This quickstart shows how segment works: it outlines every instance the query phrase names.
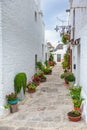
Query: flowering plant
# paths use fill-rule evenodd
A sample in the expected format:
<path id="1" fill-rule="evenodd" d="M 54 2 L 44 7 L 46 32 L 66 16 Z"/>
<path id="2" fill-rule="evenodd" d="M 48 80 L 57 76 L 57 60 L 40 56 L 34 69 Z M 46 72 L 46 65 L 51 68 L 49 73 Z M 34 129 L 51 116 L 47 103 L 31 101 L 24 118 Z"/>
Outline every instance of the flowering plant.
<path id="1" fill-rule="evenodd" d="M 6 94 L 6 98 L 8 101 L 17 99 L 17 94 L 12 92 L 13 93 L 11 93 L 7 95 Z"/>

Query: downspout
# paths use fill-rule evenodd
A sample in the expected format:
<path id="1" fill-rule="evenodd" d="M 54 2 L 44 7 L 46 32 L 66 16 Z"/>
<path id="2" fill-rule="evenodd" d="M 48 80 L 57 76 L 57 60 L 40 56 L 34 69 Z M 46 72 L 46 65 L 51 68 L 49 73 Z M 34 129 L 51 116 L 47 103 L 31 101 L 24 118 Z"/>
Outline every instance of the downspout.
<path id="1" fill-rule="evenodd" d="M 73 40 L 75 40 L 75 7 L 73 10 Z"/>

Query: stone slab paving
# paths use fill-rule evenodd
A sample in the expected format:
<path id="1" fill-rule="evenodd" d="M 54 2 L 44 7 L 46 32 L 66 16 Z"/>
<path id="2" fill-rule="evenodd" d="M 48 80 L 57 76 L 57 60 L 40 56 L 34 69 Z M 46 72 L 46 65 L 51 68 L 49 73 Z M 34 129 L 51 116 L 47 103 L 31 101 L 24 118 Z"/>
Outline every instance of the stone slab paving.
<path id="1" fill-rule="evenodd" d="M 53 72 L 52 75 L 48 75 L 47 78 L 47 82 L 43 83 L 40 84 L 37 88 L 37 92 L 32 94 L 26 93 L 26 97 L 25 100 L 19 103 L 19 111 L 13 114 L 9 114 L 9 115 L 4 117 L 0 119 L 0 130 L 87 130 L 87 125 L 84 121 L 83 118 L 81 121 L 77 122 L 70 122 L 67 118 L 67 112 L 69 112 L 73 108 L 69 94 L 68 89 L 63 85 L 63 81 L 60 79 L 60 75 L 62 72 L 61 64 L 59 63 L 53 68 Z"/>

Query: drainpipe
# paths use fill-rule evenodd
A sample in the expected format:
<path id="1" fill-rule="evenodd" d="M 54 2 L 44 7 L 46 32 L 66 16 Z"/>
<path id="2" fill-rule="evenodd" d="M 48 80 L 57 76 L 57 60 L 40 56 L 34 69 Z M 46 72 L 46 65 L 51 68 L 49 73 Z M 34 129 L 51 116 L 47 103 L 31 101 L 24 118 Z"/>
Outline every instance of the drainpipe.
<path id="1" fill-rule="evenodd" d="M 73 40 L 75 40 L 75 7 L 73 10 Z"/>

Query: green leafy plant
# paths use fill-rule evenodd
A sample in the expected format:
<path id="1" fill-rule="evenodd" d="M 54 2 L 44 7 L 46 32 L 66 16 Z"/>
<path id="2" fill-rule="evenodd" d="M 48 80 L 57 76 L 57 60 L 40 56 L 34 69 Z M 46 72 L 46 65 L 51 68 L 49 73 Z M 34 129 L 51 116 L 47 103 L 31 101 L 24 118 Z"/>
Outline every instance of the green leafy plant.
<path id="1" fill-rule="evenodd" d="M 10 100 L 14 100 L 17 99 L 17 94 L 16 93 L 12 93 L 7 95 L 6 94 L 6 99 L 10 101 Z"/>
<path id="2" fill-rule="evenodd" d="M 46 67 L 50 67 L 49 62 L 47 59 L 45 62 Z"/>
<path id="3" fill-rule="evenodd" d="M 43 70 L 45 67 L 42 63 L 43 62 L 38 61 L 36 64 L 36 65 L 39 70 Z"/>
<path id="4" fill-rule="evenodd" d="M 11 104 L 8 103 L 4 105 L 5 110 L 6 109 L 9 109 L 11 105 Z"/>
<path id="5" fill-rule="evenodd" d="M 70 88 L 69 87 L 70 93 L 70 95 L 72 99 L 72 101 L 74 105 L 74 107 L 80 107 L 82 103 L 82 102 L 84 99 L 83 97 L 82 99 L 81 93 L 82 87 L 80 86 L 74 86 Z"/>
<path id="6" fill-rule="evenodd" d="M 41 62 L 37 62 L 37 66 L 40 70 L 41 71 L 45 74 L 50 74 L 52 71 L 53 70 L 49 67 L 45 67 Z"/>
<path id="7" fill-rule="evenodd" d="M 68 115 L 69 116 L 76 117 L 81 115 L 80 111 L 76 110 L 73 110 L 69 112 Z"/>
<path id="8" fill-rule="evenodd" d="M 50 53 L 49 60 L 50 61 L 54 61 L 54 57 L 52 53 Z"/>
<path id="9" fill-rule="evenodd" d="M 44 74 L 51 74 L 52 73 L 52 69 L 51 69 L 47 67 L 43 69 Z"/>
<path id="10" fill-rule="evenodd" d="M 82 101 L 85 99 L 81 97 L 77 99 L 73 99 L 74 108 L 75 107 L 80 107 L 82 103 Z"/>
<path id="11" fill-rule="evenodd" d="M 62 37 L 62 42 L 65 44 L 67 44 L 70 37 L 69 34 L 65 33 L 67 34 L 63 34 Z"/>
<path id="12" fill-rule="evenodd" d="M 67 53 L 65 54 L 64 55 L 64 62 L 63 60 L 62 65 L 63 69 L 67 69 L 70 68 L 69 59 L 69 54 Z"/>
<path id="13" fill-rule="evenodd" d="M 81 93 L 82 87 L 80 86 L 73 86 L 69 88 L 71 98 L 74 99 L 79 99 L 81 97 Z"/>
<path id="14" fill-rule="evenodd" d="M 30 84 L 28 86 L 29 89 L 35 89 L 37 87 L 35 83 L 34 82 L 30 82 Z"/>
<path id="15" fill-rule="evenodd" d="M 63 69 L 67 69 L 69 66 L 68 62 L 67 61 L 63 61 L 62 64 Z"/>
<path id="16" fill-rule="evenodd" d="M 67 44 L 67 40 L 65 35 L 63 35 L 62 38 L 62 42 L 65 44 Z"/>
<path id="17" fill-rule="evenodd" d="M 73 73 L 71 72 L 63 72 L 65 73 L 61 74 L 60 78 L 61 76 L 61 79 L 65 79 L 69 82 L 71 82 L 75 81 L 75 77 Z"/>
<path id="18" fill-rule="evenodd" d="M 22 87 L 23 87 L 24 94 L 26 90 L 27 77 L 25 73 L 19 73 L 15 76 L 14 81 L 15 92 L 18 93 L 20 92 Z"/>
<path id="19" fill-rule="evenodd" d="M 68 82 L 71 82 L 75 81 L 75 77 L 73 73 L 71 72 L 66 72 L 67 74 L 66 78 Z"/>

